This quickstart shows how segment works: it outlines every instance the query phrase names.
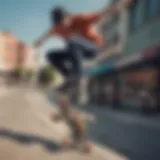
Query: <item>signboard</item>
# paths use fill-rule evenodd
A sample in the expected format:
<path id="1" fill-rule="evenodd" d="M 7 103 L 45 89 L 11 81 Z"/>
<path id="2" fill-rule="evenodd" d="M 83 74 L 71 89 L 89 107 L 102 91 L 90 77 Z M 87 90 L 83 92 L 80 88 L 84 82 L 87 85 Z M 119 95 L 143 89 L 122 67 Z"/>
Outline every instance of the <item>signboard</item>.
<path id="1" fill-rule="evenodd" d="M 134 63 L 137 62 L 141 61 L 142 60 L 149 59 L 153 57 L 155 57 L 158 52 L 159 50 L 160 52 L 160 46 L 156 46 L 145 50 L 141 53 L 137 53 L 123 58 L 119 60 L 115 66 L 115 68 L 121 68 Z"/>
<path id="2" fill-rule="evenodd" d="M 121 68 L 134 63 L 137 62 L 141 61 L 143 58 L 143 56 L 139 53 L 137 54 L 133 54 L 135 55 L 128 56 L 119 60 L 115 66 L 115 68 Z"/>

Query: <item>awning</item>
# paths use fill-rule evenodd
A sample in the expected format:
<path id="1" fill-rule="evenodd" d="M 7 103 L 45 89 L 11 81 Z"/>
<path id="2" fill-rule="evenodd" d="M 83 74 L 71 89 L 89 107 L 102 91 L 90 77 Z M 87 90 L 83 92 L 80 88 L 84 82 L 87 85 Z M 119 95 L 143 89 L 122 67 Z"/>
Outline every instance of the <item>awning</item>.
<path id="1" fill-rule="evenodd" d="M 90 68 L 86 69 L 85 68 L 84 75 L 87 76 L 98 76 L 112 72 L 131 65 L 134 64 L 144 61 L 149 60 L 157 56 L 158 55 L 160 55 L 160 45 L 157 45 L 157 46 L 147 49 L 144 50 L 144 51 L 133 54 L 127 56 L 125 55 L 120 58 L 112 60 L 108 60 L 108 63 L 107 61 L 102 64 L 98 64 Z"/>
<path id="2" fill-rule="evenodd" d="M 115 66 L 114 66 L 116 70 L 119 69 L 124 68 L 133 64 L 138 63 L 144 61 L 146 61 L 152 59 L 156 57 L 160 54 L 160 45 L 157 45 L 157 46 L 147 49 L 144 50 L 144 51 L 137 53 L 127 56 L 124 56 L 118 60 L 115 64 Z"/>
<path id="3" fill-rule="evenodd" d="M 114 66 L 114 62 L 111 61 L 106 63 L 100 64 L 98 64 L 94 66 L 91 68 L 86 69 L 84 73 L 84 75 L 89 76 L 99 76 L 113 71 Z"/>

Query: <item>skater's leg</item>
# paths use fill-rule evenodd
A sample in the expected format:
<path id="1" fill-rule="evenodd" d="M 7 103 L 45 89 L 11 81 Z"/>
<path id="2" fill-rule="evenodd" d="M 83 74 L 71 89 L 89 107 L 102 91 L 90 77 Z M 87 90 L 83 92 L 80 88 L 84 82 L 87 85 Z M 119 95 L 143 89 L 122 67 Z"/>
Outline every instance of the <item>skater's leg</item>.
<path id="1" fill-rule="evenodd" d="M 92 59 L 96 57 L 99 52 L 99 48 L 94 45 L 91 45 L 86 43 L 82 43 L 78 40 L 79 41 L 74 41 L 74 39 L 70 39 L 69 43 L 69 47 L 70 53 L 72 56 L 73 65 L 73 69 L 72 73 L 73 77 L 74 81 L 73 79 L 74 91 L 77 91 L 75 92 L 79 93 L 78 99 L 76 99 L 80 102 L 83 102 L 84 99 L 79 98 L 84 96 L 79 96 L 81 95 L 85 94 L 83 93 L 84 89 L 81 89 L 85 86 L 81 84 L 83 83 L 82 80 L 83 80 L 82 78 L 84 70 L 83 64 L 84 60 Z"/>
<path id="2" fill-rule="evenodd" d="M 70 39 L 70 43 L 75 45 L 80 51 L 81 49 L 81 52 L 84 57 L 84 59 L 91 59 L 96 58 L 96 57 L 100 51 L 100 48 L 95 44 L 94 43 L 87 40 L 81 37 L 73 37 Z"/>
<path id="3" fill-rule="evenodd" d="M 83 54 L 81 50 L 77 45 L 73 43 L 69 43 L 68 47 L 68 51 L 70 55 L 70 58 L 72 59 L 70 59 L 72 63 L 72 77 L 78 79 L 79 79 L 80 76 L 81 78 L 82 73 L 83 69 L 82 71 L 83 65 L 82 67 L 83 61 Z"/>
<path id="4" fill-rule="evenodd" d="M 99 48 L 95 45 L 85 40 L 83 41 L 84 40 L 80 38 L 76 38 L 74 37 L 70 39 L 68 43 L 68 48 L 69 52 L 71 55 L 73 66 L 73 72 L 72 72 L 77 79 L 80 79 L 83 73 L 83 61 L 86 59 L 92 59 L 96 57 L 99 52 Z"/>
<path id="5" fill-rule="evenodd" d="M 65 66 L 65 62 L 67 61 L 69 57 L 68 54 L 65 53 L 68 51 L 64 50 L 52 50 L 54 51 L 50 51 L 47 55 L 47 57 L 46 57 L 48 62 L 58 70 L 62 75 L 62 76 L 67 77 L 68 77 L 70 73 L 69 69 Z"/>

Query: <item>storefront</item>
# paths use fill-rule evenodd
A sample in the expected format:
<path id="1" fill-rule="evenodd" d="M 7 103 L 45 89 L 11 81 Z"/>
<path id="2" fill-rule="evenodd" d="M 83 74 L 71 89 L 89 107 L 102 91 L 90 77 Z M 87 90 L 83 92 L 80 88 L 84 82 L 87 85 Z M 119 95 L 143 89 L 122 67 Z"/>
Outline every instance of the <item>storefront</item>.
<path id="1" fill-rule="evenodd" d="M 89 72 L 93 83 L 90 83 L 90 88 L 89 92 L 90 97 L 90 101 L 95 104 L 99 104 L 99 106 L 114 107 L 118 108 L 125 107 L 129 109 L 139 109 L 144 111 L 159 110 L 160 112 L 160 47 L 158 46 L 144 51 L 139 53 L 126 56 L 119 58 L 119 60 L 112 61 L 112 63 L 107 62 L 98 66 L 95 66 L 95 68 Z"/>
<path id="2" fill-rule="evenodd" d="M 145 111 L 153 110 L 157 110 L 159 107 L 159 103 L 158 101 L 159 97 L 157 94 L 160 92 L 157 90 L 159 87 L 159 77 L 160 71 L 159 64 L 158 59 L 159 61 L 159 56 L 160 50 L 157 49 L 159 48 L 153 48 L 150 50 L 148 50 L 141 53 L 132 55 L 132 56 L 121 59 L 117 62 L 116 67 L 119 72 L 118 74 L 119 76 L 119 83 L 120 87 L 119 94 L 120 92 L 119 103 L 120 105 L 129 108 L 136 108 L 141 109 Z"/>
<path id="3" fill-rule="evenodd" d="M 99 91 L 100 91 L 99 87 L 100 88 L 97 77 L 91 77 L 88 82 L 88 84 L 87 89 L 88 87 L 87 91 L 89 102 L 88 100 L 89 104 L 98 104 L 98 96 L 100 95 Z"/>
<path id="4" fill-rule="evenodd" d="M 114 105 L 114 101 L 115 85 L 115 76 L 113 75 L 105 75 L 102 79 L 100 83 L 98 84 L 101 86 L 100 89 L 101 94 L 99 96 L 100 104 L 107 105 L 108 107 L 112 107 Z"/>
<path id="5" fill-rule="evenodd" d="M 132 71 L 128 71 L 121 74 L 120 77 L 121 86 L 120 89 L 120 103 L 129 107 L 134 107 L 141 108 L 145 109 L 145 107 L 147 108 L 152 107 L 150 108 L 155 108 L 156 106 L 156 89 L 157 85 L 158 71 L 156 68 L 152 67 L 148 67 L 144 68 L 139 68 Z"/>
<path id="6" fill-rule="evenodd" d="M 113 62 L 111 61 L 107 63 L 103 62 L 103 64 L 99 64 L 96 66 L 95 66 L 88 71 L 87 76 L 91 77 L 90 78 L 90 82 L 88 86 L 88 93 L 90 98 L 90 102 L 100 105 L 100 106 L 109 105 L 109 106 L 113 104 L 113 99 L 114 85 L 113 76 L 110 75 L 113 73 Z"/>

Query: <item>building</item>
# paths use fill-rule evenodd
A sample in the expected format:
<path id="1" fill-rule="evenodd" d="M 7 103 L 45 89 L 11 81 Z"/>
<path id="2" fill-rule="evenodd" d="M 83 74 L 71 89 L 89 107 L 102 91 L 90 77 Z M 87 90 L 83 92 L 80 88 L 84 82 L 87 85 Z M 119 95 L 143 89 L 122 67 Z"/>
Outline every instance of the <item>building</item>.
<path id="1" fill-rule="evenodd" d="M 98 30 L 100 31 L 103 36 L 104 44 L 104 49 L 100 57 L 95 65 L 91 67 L 88 73 L 88 74 L 91 78 L 90 79 L 89 89 L 88 93 L 90 93 L 90 101 L 95 103 L 102 104 L 107 104 L 112 105 L 113 101 L 113 97 L 114 91 L 113 92 L 114 86 L 113 88 L 115 81 L 115 76 L 112 76 L 111 72 L 112 72 L 114 62 L 122 56 L 122 52 L 127 38 L 127 33 L 126 31 L 128 27 L 128 10 L 126 7 L 119 15 L 115 14 L 108 15 L 108 14 L 104 16 L 97 26 Z M 115 3 L 121 3 L 124 1 L 118 1 Z M 94 93 L 91 92 L 93 91 Z"/>
<path id="2" fill-rule="evenodd" d="M 36 58 L 35 55 L 35 51 L 32 47 L 28 46 L 22 42 L 19 42 L 19 56 L 17 57 L 20 57 L 16 60 L 18 60 L 17 63 L 17 68 L 18 66 L 28 70 L 35 70 L 36 65 L 35 61 L 36 63 L 35 58 Z"/>
<path id="3" fill-rule="evenodd" d="M 146 111 L 151 109 L 155 110 L 159 110 L 160 106 L 159 99 L 160 99 L 159 95 L 160 91 L 159 81 L 160 73 L 159 67 L 160 61 L 159 57 L 160 49 L 160 1 L 158 0 L 136 0 L 132 6 L 129 10 L 129 15 L 128 36 L 126 45 L 124 49 L 123 57 L 116 62 L 116 68 L 119 73 L 120 96 L 119 98 L 121 106 L 127 107 L 128 108 L 129 106 L 133 108 L 141 109 Z"/>
<path id="4" fill-rule="evenodd" d="M 127 20 L 128 13 L 127 9 L 124 9 L 119 15 L 115 14 L 109 14 L 107 13 L 101 20 L 97 25 L 97 28 L 101 33 L 103 37 L 104 45 L 103 53 L 102 54 L 102 58 L 98 60 L 101 62 L 105 61 L 113 57 L 120 55 L 125 44 L 126 39 L 127 35 L 126 29 L 127 29 Z M 116 3 L 121 3 L 123 2 L 123 0 L 121 1 L 116 1 Z M 111 2 L 113 3 L 112 0 Z M 122 4 L 118 4 L 120 5 Z"/>
<path id="5" fill-rule="evenodd" d="M 103 102 L 103 104 L 109 104 L 109 106 L 117 107 L 133 108 L 148 111 L 154 110 L 155 111 L 159 110 L 160 98 L 160 87 L 159 83 L 160 77 L 160 57 L 159 59 L 160 51 L 160 30 L 159 32 L 160 24 L 160 0 L 134 0 L 131 6 L 127 9 L 126 17 L 124 10 L 124 14 L 121 19 L 125 29 L 124 36 L 123 49 L 120 55 L 113 58 L 107 58 L 104 63 L 98 64 L 91 68 L 88 72 L 88 77 L 89 75 L 94 82 L 98 84 L 99 90 L 103 92 L 106 96 L 107 102 Z M 103 88 L 106 88 L 107 92 L 104 92 Z M 107 84 L 105 79 L 108 79 L 108 86 Z M 102 97 L 101 93 L 97 94 Z M 104 96 L 102 99 L 104 100 Z"/>
<path id="6" fill-rule="evenodd" d="M 8 32 L 0 32 L 0 71 L 1 75 L 6 75 L 0 77 L 6 77 L 8 75 L 12 75 L 13 71 L 17 68 L 21 67 L 27 69 L 34 69 L 35 67 L 35 59 L 34 50 L 30 47 L 28 46 L 24 43 L 20 41 L 12 34 Z"/>
<path id="7" fill-rule="evenodd" d="M 18 48 L 18 40 L 11 34 L 7 32 L 0 32 L 0 67 L 1 73 L 6 72 L 8 72 L 14 68 L 15 68 L 17 58 L 18 54 L 17 56 Z"/>
<path id="8" fill-rule="evenodd" d="M 103 76 L 103 78 L 101 78 L 101 76 L 107 73 L 107 75 L 109 71 L 112 67 L 113 62 L 122 56 L 122 51 L 124 47 L 126 41 L 127 35 L 127 31 L 126 33 L 128 22 L 128 9 L 126 8 L 118 15 L 113 13 L 104 15 L 97 25 L 95 26 L 96 30 L 98 30 L 102 36 L 104 42 L 104 46 L 103 51 L 98 55 L 100 55 L 97 59 L 90 62 L 89 61 L 89 65 L 87 61 L 85 72 L 86 76 L 84 76 L 83 80 L 83 84 L 81 87 L 81 92 L 77 91 L 77 89 L 73 88 L 71 93 L 74 95 L 74 99 L 84 99 L 79 101 L 84 101 L 87 103 L 91 102 L 100 104 L 104 103 L 106 104 L 108 100 L 105 98 L 110 96 L 111 97 L 113 93 L 106 93 L 110 85 L 110 81 L 113 82 L 108 76 Z M 125 0 L 120 0 L 116 1 L 114 0 L 108 5 L 113 5 L 119 3 L 121 6 L 124 1 Z M 105 71 L 107 70 L 108 72 Z M 85 83 L 87 82 L 88 84 Z"/>

